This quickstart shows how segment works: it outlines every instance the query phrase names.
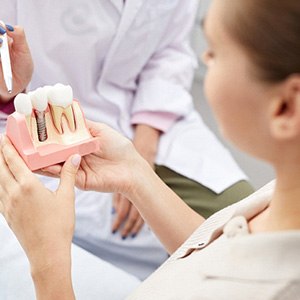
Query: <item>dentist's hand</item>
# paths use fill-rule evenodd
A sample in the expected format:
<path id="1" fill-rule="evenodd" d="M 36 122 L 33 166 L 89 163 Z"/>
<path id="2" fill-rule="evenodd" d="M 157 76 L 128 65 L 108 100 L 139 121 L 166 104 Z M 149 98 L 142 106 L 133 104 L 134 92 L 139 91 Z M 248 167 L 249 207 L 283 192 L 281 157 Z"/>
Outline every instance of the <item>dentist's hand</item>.
<path id="1" fill-rule="evenodd" d="M 14 98 L 14 96 L 21 92 L 25 90 L 31 79 L 33 71 L 33 63 L 29 48 L 28 46 L 23 28 L 16 26 L 13 27 L 7 24 L 5 28 L 0 24 L 1 28 L 0 31 L 0 39 L 3 34 L 5 29 L 7 33 L 10 53 L 11 63 L 13 78 L 13 89 L 11 94 L 8 93 L 4 80 L 2 71 L 1 60 L 0 61 L 0 103 L 7 102 Z"/>
<path id="2" fill-rule="evenodd" d="M 144 221 L 142 217 L 138 211 L 132 203 L 122 195 L 115 193 L 113 199 L 113 206 L 115 213 L 115 219 L 112 226 L 112 232 L 115 233 L 119 230 L 123 239 L 125 239 L 129 234 L 133 238 L 138 234 L 144 225 Z M 135 135 L 133 141 L 134 146 L 141 156 L 148 162 L 152 169 L 154 169 L 154 164 L 157 151 L 160 134 L 160 131 L 147 125 L 141 124 L 136 125 L 135 131 Z"/>

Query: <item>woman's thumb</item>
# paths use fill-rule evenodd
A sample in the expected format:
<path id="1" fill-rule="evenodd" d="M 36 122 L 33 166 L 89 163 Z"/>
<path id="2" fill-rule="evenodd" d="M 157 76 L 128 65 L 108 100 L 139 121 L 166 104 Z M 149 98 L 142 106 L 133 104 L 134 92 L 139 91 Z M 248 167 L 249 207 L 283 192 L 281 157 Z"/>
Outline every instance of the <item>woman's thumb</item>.
<path id="1" fill-rule="evenodd" d="M 76 174 L 78 170 L 81 161 L 81 157 L 79 154 L 75 154 L 68 159 L 67 160 L 64 164 L 61 171 L 60 182 L 58 190 L 59 190 L 66 193 L 73 192 L 74 187 L 76 178 Z"/>

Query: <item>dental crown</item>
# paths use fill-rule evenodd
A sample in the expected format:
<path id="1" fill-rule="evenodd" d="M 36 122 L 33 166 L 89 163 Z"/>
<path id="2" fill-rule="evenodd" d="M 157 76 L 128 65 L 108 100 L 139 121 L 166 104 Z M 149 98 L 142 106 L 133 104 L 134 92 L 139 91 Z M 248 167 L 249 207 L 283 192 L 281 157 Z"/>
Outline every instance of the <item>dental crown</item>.
<path id="1" fill-rule="evenodd" d="M 48 98 L 49 102 L 51 105 L 60 106 L 65 108 L 72 104 L 73 98 L 73 92 L 71 86 L 58 83 L 52 87 L 48 88 Z"/>
<path id="2" fill-rule="evenodd" d="M 30 96 L 33 108 L 41 112 L 46 110 L 46 109 L 48 105 L 48 97 L 47 90 L 44 88 L 41 87 L 36 90 L 32 92 L 29 93 L 29 97 Z"/>
<path id="3" fill-rule="evenodd" d="M 20 93 L 15 97 L 14 102 L 15 110 L 19 113 L 24 115 L 27 116 L 31 115 L 32 111 L 32 103 L 29 95 L 22 93 Z"/>

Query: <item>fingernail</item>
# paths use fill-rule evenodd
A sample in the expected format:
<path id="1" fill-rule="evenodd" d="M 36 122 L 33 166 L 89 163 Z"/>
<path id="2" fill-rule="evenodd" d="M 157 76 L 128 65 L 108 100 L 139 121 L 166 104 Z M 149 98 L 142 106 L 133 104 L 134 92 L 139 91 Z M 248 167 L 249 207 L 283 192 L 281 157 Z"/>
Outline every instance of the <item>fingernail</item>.
<path id="1" fill-rule="evenodd" d="M 75 154 L 72 158 L 71 160 L 72 164 L 76 167 L 79 166 L 81 160 L 81 156 L 79 154 Z"/>
<path id="2" fill-rule="evenodd" d="M 14 27 L 12 25 L 6 24 L 6 28 L 10 31 L 13 32 L 14 31 Z"/>
<path id="3" fill-rule="evenodd" d="M 0 34 L 2 34 L 2 35 L 6 33 L 6 30 L 0 26 Z"/>
<path id="4" fill-rule="evenodd" d="M 3 39 L 1 37 L 0 39 L 0 44 L 4 43 L 3 42 Z"/>
<path id="5" fill-rule="evenodd" d="M 125 240 L 127 237 L 128 236 L 122 236 L 122 240 Z"/>
<path id="6" fill-rule="evenodd" d="M 131 236 L 133 240 L 136 236 L 136 234 L 133 234 Z"/>
<path id="7" fill-rule="evenodd" d="M 115 214 L 116 211 L 114 207 L 112 207 L 112 209 L 111 214 Z"/>
<path id="8" fill-rule="evenodd" d="M 118 231 L 116 230 L 114 230 L 113 229 L 112 234 L 114 234 Z"/>

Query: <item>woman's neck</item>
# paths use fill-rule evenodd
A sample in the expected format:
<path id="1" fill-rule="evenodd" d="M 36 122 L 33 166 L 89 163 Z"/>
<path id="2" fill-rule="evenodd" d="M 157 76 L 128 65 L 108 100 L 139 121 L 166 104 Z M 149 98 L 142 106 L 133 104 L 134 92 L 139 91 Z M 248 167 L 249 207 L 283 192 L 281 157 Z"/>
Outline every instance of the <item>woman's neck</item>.
<path id="1" fill-rule="evenodd" d="M 300 165 L 298 171 L 297 168 L 293 168 L 289 169 L 289 172 L 277 172 L 277 181 L 272 199 L 268 208 L 252 219 L 249 223 L 250 231 L 254 233 L 257 232 L 273 231 L 292 230 L 300 230 Z"/>

